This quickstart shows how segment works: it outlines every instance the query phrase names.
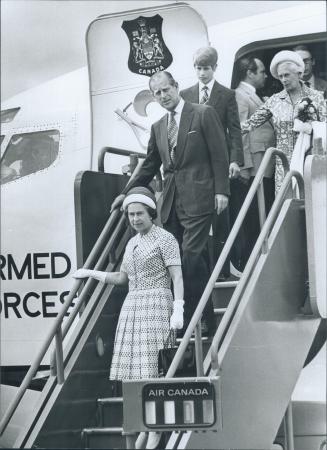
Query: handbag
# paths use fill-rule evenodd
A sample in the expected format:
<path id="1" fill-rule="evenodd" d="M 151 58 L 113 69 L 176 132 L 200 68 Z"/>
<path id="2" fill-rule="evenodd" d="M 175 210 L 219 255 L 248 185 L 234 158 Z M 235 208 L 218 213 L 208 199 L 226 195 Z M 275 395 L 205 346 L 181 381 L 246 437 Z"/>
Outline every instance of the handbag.
<path id="1" fill-rule="evenodd" d="M 158 357 L 158 369 L 159 377 L 164 377 L 167 373 L 169 368 L 179 346 L 176 343 L 176 330 L 171 329 L 165 342 L 163 348 L 159 350 Z M 180 361 L 177 369 L 174 376 L 177 377 L 196 376 L 195 344 L 192 342 L 188 344 L 188 345 Z"/>

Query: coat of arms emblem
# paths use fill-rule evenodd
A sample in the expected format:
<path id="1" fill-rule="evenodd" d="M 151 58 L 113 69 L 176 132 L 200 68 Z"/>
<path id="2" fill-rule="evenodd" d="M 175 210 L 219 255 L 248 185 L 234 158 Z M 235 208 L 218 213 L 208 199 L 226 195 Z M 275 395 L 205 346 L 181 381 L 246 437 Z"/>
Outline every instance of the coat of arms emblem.
<path id="1" fill-rule="evenodd" d="M 173 58 L 163 39 L 161 29 L 163 20 L 161 16 L 158 14 L 152 17 L 145 17 L 141 16 L 136 19 L 129 21 L 124 21 L 122 27 L 128 36 L 130 43 L 130 52 L 128 62 L 128 66 L 131 71 L 135 73 L 148 76 L 152 76 L 156 72 L 164 70 L 172 63 Z"/>

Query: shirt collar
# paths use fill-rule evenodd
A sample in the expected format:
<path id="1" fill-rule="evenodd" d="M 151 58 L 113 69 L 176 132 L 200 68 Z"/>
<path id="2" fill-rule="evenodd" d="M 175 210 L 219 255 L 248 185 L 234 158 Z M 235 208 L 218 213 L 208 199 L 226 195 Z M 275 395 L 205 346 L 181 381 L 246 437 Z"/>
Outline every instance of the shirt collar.
<path id="1" fill-rule="evenodd" d="M 177 105 L 174 110 L 175 112 L 175 120 L 178 127 L 179 127 L 181 116 L 181 115 L 185 102 L 181 97 L 180 100 L 178 104 Z M 170 111 L 168 111 L 168 122 L 166 123 L 169 123 Z"/>
<path id="2" fill-rule="evenodd" d="M 255 87 L 248 83 L 244 81 L 241 81 L 241 85 L 245 85 L 243 86 L 247 88 L 253 93 L 256 93 L 256 91 Z"/>
<path id="3" fill-rule="evenodd" d="M 205 84 L 203 84 L 200 80 L 199 83 L 199 91 L 202 96 L 203 91 L 202 93 L 202 88 L 205 86 L 209 87 L 208 88 L 208 96 L 210 96 L 211 91 L 213 87 L 213 85 L 215 81 L 214 77 L 209 83 Z"/>
<path id="4" fill-rule="evenodd" d="M 314 88 L 315 84 L 315 78 L 313 74 L 312 75 L 312 76 L 306 81 L 310 83 L 310 87 L 313 88 Z"/>
<path id="5" fill-rule="evenodd" d="M 290 97 L 286 89 L 283 89 L 279 94 L 278 92 L 279 98 L 283 99 L 287 99 L 290 103 L 292 103 L 290 99 Z M 304 84 L 302 80 L 300 80 L 301 87 L 302 91 L 302 94 L 304 94 L 308 93 L 306 92 L 311 88 L 309 88 Z M 303 95 L 302 95 L 299 101 L 303 98 Z"/>
<path id="6" fill-rule="evenodd" d="M 175 110 L 176 114 L 180 115 L 184 106 L 185 102 L 181 97 L 180 100 L 176 107 L 175 106 Z"/>

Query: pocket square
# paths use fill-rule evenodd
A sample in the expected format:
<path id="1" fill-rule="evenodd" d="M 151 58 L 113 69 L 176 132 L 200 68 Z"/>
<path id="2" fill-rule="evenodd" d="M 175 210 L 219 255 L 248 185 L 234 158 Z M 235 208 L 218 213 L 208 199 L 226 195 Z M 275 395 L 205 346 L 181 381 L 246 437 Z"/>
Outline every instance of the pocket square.
<path id="1" fill-rule="evenodd" d="M 188 134 L 193 134 L 198 132 L 195 130 L 191 131 L 189 131 Z"/>

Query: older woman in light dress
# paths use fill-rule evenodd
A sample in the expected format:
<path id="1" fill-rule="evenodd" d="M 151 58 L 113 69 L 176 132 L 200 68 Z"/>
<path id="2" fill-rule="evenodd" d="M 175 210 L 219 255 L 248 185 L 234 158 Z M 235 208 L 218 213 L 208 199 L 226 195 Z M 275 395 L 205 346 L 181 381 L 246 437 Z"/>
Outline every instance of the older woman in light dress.
<path id="1" fill-rule="evenodd" d="M 277 53 L 271 61 L 270 70 L 274 78 L 279 79 L 284 88 L 282 91 L 273 95 L 246 121 L 241 124 L 242 132 L 244 134 L 258 127 L 271 118 L 273 123 L 276 135 L 277 145 L 277 149 L 283 151 L 290 162 L 299 133 L 293 130 L 294 122 L 298 114 L 298 106 L 304 98 L 310 98 L 317 112 L 317 121 L 326 122 L 326 103 L 323 97 L 323 93 L 310 88 L 303 83 L 301 79 L 304 69 L 304 63 L 300 56 L 295 52 L 286 50 Z M 276 158 L 275 182 L 276 192 L 279 190 L 284 177 L 284 173 L 282 164 L 279 158 Z"/>

